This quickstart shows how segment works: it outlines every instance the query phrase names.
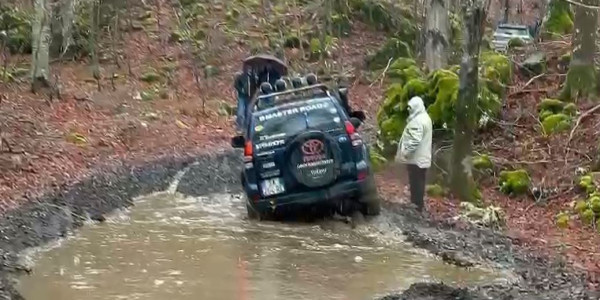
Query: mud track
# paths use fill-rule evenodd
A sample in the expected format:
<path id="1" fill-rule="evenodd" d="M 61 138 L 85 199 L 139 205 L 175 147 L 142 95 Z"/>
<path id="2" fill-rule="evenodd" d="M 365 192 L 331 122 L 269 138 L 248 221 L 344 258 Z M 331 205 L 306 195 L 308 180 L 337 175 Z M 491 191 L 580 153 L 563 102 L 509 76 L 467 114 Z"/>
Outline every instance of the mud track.
<path id="1" fill-rule="evenodd" d="M 118 208 L 134 205 L 132 199 L 138 196 L 167 189 L 174 176 L 182 169 L 189 167 L 177 187 L 178 192 L 190 195 L 201 195 L 209 193 L 240 190 L 238 179 L 242 164 L 239 155 L 231 151 L 199 157 L 175 157 L 164 159 L 142 166 L 122 165 L 108 169 L 100 169 L 94 175 L 67 189 L 48 194 L 38 199 L 29 199 L 28 204 L 0 218 L 0 299 L 23 299 L 14 288 L 17 277 L 32 271 L 19 261 L 18 253 L 30 247 L 36 247 L 65 236 L 69 232 L 81 226 L 88 220 L 103 221 L 104 215 Z M 474 299 L 600 299 L 600 294 L 587 290 L 583 276 L 566 269 L 563 264 L 551 262 L 547 259 L 519 250 L 511 239 L 501 234 L 488 230 L 473 228 L 458 228 L 448 223 L 436 223 L 416 217 L 416 213 L 399 204 L 387 204 L 386 208 L 394 214 L 387 222 L 401 230 L 414 245 L 438 255 L 447 262 L 467 268 L 474 265 L 483 264 L 511 270 L 520 276 L 518 282 L 509 284 L 482 286 L 471 289 L 461 289 L 438 283 L 417 283 L 401 294 L 387 296 L 381 299 L 413 299 L 417 300 Z"/>

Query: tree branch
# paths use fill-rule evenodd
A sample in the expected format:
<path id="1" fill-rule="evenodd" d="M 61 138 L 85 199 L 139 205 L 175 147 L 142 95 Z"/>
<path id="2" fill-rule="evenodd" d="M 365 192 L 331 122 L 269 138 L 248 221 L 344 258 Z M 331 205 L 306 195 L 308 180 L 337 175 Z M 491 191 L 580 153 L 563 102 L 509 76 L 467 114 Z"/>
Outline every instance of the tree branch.
<path id="1" fill-rule="evenodd" d="M 570 133 L 569 138 L 566 144 L 567 148 L 568 147 L 574 135 L 575 131 L 582 121 L 585 118 L 589 116 L 595 112 L 595 111 L 600 110 L 600 104 L 599 104 L 594 107 L 583 113 L 577 120 L 575 125 L 572 129 Z"/>

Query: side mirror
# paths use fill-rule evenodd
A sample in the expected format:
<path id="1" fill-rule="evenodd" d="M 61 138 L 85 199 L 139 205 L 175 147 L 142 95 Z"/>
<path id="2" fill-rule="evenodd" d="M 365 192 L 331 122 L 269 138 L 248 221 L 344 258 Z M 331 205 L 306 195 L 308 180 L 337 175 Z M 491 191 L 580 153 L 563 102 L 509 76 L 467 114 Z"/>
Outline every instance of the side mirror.
<path id="1" fill-rule="evenodd" d="M 366 114 L 362 111 L 354 111 L 350 113 L 350 117 L 353 118 L 355 118 L 361 121 L 362 122 L 364 122 L 366 118 Z"/>
<path id="2" fill-rule="evenodd" d="M 231 146 L 234 148 L 244 148 L 245 144 L 245 140 L 244 136 L 238 135 L 240 136 L 236 136 L 231 139 Z"/>
<path id="3" fill-rule="evenodd" d="M 357 129 L 361 126 L 362 122 L 360 119 L 353 117 L 351 117 L 349 121 L 353 125 L 355 129 Z"/>

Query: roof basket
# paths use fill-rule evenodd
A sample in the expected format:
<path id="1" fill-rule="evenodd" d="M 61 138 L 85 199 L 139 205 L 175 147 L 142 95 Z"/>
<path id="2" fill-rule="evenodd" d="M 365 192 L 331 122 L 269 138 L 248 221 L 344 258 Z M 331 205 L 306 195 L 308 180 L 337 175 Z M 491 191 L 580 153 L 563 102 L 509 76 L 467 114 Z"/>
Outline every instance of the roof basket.
<path id="1" fill-rule="evenodd" d="M 259 95 L 254 102 L 253 107 L 254 105 L 256 112 L 272 106 L 296 101 L 319 97 L 323 97 L 330 96 L 329 88 L 324 84 L 317 84 L 298 88 L 291 88 L 284 91 L 263 95 Z M 263 107 L 265 102 L 273 104 L 267 107 Z"/>

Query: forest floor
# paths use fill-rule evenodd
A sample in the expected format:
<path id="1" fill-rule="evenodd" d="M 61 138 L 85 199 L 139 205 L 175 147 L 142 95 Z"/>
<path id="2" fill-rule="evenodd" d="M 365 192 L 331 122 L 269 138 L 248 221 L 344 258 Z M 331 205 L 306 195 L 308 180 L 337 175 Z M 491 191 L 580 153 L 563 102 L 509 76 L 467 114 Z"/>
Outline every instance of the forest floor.
<path id="1" fill-rule="evenodd" d="M 225 36 L 209 62 L 220 70 L 217 75 L 196 83 L 190 61 L 182 46 L 155 37 L 168 36 L 170 15 L 166 10 L 161 12 L 163 27 L 151 30 L 141 30 L 126 33 L 122 46 L 131 67 L 131 75 L 123 63 L 118 70 L 109 61 L 101 64 L 104 76 L 100 81 L 102 88 L 99 92 L 88 62 L 65 62 L 51 64 L 51 72 L 59 77 L 62 99 L 50 101 L 45 93 L 31 94 L 27 80 L 0 84 L 0 135 L 3 139 L 0 155 L 0 212 L 4 212 L 49 191 L 79 181 L 94 169 L 107 164 L 118 164 L 124 161 L 141 163 L 177 153 L 194 154 L 228 148 L 228 141 L 233 134 L 234 117 L 225 112 L 223 107 L 235 107 L 232 77 L 241 67 L 242 60 L 250 54 L 250 45 Z M 558 42 L 540 45 L 547 54 L 550 66 L 545 75 L 532 80 L 516 71 L 503 118 L 493 129 L 478 135 L 475 149 L 482 153 L 489 153 L 498 167 L 525 167 L 529 172 L 535 187 L 556 188 L 557 192 L 538 202 L 528 196 L 509 198 L 498 191 L 496 177 L 482 186 L 483 201 L 502 207 L 507 216 L 507 234 L 518 244 L 535 252 L 564 258 L 576 268 L 588 272 L 590 284 L 597 285 L 600 280 L 600 235 L 593 229 L 573 220 L 567 229 L 559 229 L 555 224 L 555 214 L 567 209 L 578 196 L 574 189 L 575 169 L 589 164 L 595 154 L 600 128 L 600 113 L 592 114 L 580 123 L 568 147 L 569 132 L 544 138 L 537 117 L 537 105 L 543 98 L 557 95 L 565 74 L 557 66 L 557 59 L 571 48 L 569 43 Z M 385 38 L 381 33 L 355 21 L 349 37 L 340 39 L 333 55 L 340 68 L 351 71 L 350 99 L 353 107 L 365 110 L 370 120 L 365 129 L 372 128 L 385 85 L 368 79 L 378 75 L 364 71 L 363 61 L 366 55 L 380 46 Z M 153 86 L 139 79 L 149 69 L 159 70 L 172 61 L 176 63 L 174 80 L 166 91 L 151 101 L 139 95 Z M 406 187 L 394 170 L 388 169 L 377 175 L 381 194 L 390 201 L 406 201 Z M 450 197 L 428 199 L 428 209 L 435 220 L 450 220 L 459 213 L 459 202 Z M 10 56 L 9 65 L 28 69 L 29 56 Z M 312 68 L 294 59 L 295 52 L 290 50 L 287 54 L 292 69 Z M 594 105 L 590 101 L 579 101 L 579 111 L 584 112 Z M 109 78 L 113 71 L 119 75 L 114 81 L 114 89 Z M 527 54 L 514 55 L 515 62 L 522 61 Z"/>

